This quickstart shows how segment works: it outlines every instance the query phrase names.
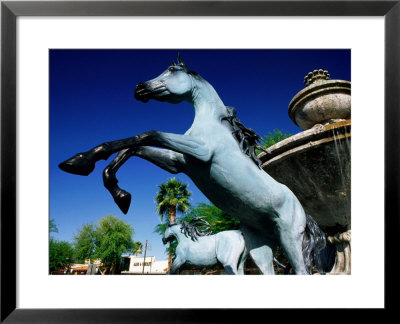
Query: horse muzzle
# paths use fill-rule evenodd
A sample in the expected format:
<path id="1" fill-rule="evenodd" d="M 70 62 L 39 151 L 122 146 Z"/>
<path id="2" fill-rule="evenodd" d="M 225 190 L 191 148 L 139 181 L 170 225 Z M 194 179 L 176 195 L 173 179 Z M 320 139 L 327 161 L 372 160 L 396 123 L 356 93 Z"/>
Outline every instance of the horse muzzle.
<path id="1" fill-rule="evenodd" d="M 141 82 L 137 84 L 135 91 L 135 96 L 134 94 L 135 99 L 146 103 L 147 102 L 148 102 L 150 98 L 149 97 L 151 93 L 150 89 L 149 91 L 148 89 L 144 83 Z"/>
<path id="2" fill-rule="evenodd" d="M 148 81 L 150 82 L 141 82 L 136 86 L 135 93 L 135 99 L 139 100 L 146 103 L 147 102 L 151 99 L 154 99 L 160 101 L 166 101 L 170 94 L 163 83 L 159 82 L 154 82 Z"/>

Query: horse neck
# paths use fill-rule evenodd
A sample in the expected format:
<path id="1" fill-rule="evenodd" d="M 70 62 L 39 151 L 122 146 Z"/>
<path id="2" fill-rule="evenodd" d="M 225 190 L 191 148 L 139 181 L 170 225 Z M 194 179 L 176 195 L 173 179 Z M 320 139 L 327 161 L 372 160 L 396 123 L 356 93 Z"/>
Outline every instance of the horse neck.
<path id="1" fill-rule="evenodd" d="M 212 118 L 219 120 L 223 117 L 227 116 L 228 114 L 227 110 L 224 104 L 215 90 L 206 80 L 202 79 L 199 80 L 192 77 L 194 84 L 192 92 L 192 100 L 195 110 L 195 116 L 194 123 L 199 122 L 203 120 L 208 120 Z"/>

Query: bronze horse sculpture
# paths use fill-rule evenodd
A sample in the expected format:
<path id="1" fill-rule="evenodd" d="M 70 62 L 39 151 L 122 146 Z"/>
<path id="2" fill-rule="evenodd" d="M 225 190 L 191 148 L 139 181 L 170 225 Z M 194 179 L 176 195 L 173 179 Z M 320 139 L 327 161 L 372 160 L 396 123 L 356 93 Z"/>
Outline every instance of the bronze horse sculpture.
<path id="1" fill-rule="evenodd" d="M 260 168 L 260 163 L 255 152 L 259 138 L 256 133 L 242 124 L 236 116 L 236 110 L 224 104 L 213 87 L 197 73 L 190 70 L 178 55 L 178 64 L 174 63 L 157 78 L 137 84 L 134 98 L 145 103 L 152 99 L 164 102 L 175 103 L 187 101 L 193 104 L 195 111 L 193 123 L 185 134 L 174 134 L 152 130 L 124 139 L 103 143 L 86 152 L 78 154 L 59 165 L 61 169 L 67 172 L 80 175 L 88 175 L 94 170 L 96 161 L 108 159 L 113 153 L 118 153 L 103 173 L 104 184 L 122 211 L 127 213 L 131 199 L 130 194 L 117 186 L 116 173 L 120 166 L 132 156 L 140 157 L 173 174 L 182 172 L 189 176 L 196 185 L 210 201 L 230 215 L 239 218 L 247 249 L 262 274 L 274 274 L 273 263 L 274 251 L 279 244 L 282 248 L 296 274 L 310 274 L 314 263 L 323 274 L 323 265 L 319 256 L 325 245 L 325 236 L 311 216 L 307 215 L 299 201 L 289 188 L 275 180 Z"/>
<path id="2" fill-rule="evenodd" d="M 209 231 L 210 225 L 201 217 L 197 217 L 188 222 L 184 221 L 180 224 L 174 223 L 169 223 L 162 240 L 164 244 L 171 240 L 176 239 L 178 243 L 176 248 L 175 257 L 168 274 L 174 274 L 178 273 L 182 266 L 186 264 L 203 267 L 214 266 L 220 262 L 228 274 L 235 275 L 244 274 L 244 264 L 247 257 L 247 253 L 243 236 L 239 230 L 233 230 L 223 231 L 212 235 Z"/>

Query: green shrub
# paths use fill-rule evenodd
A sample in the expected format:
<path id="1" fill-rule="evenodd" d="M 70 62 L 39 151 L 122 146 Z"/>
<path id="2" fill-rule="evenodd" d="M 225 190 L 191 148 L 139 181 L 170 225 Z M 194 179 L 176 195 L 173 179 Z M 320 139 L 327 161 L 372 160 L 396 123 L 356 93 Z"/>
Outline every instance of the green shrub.
<path id="1" fill-rule="evenodd" d="M 267 148 L 272 146 L 281 141 L 292 136 L 294 134 L 286 133 L 285 134 L 280 130 L 276 129 L 271 132 L 270 132 L 266 135 L 264 135 L 264 137 L 261 141 L 261 145 L 263 148 Z"/>

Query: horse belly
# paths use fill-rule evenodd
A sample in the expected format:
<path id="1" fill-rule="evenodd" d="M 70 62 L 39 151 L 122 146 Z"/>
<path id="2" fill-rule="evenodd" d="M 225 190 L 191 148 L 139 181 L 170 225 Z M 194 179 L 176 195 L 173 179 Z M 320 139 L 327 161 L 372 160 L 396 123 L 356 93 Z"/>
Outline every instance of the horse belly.
<path id="1" fill-rule="evenodd" d="M 281 191 L 281 185 L 267 175 L 264 171 L 260 170 L 254 165 L 240 165 L 240 160 L 237 164 L 233 161 L 229 161 L 223 165 L 219 163 L 214 165 L 211 171 L 211 178 L 214 179 L 212 188 L 213 194 L 218 199 L 217 205 L 222 205 L 224 210 L 229 210 L 232 215 L 237 215 L 240 219 L 245 215 L 263 215 L 271 213 L 274 203 L 280 199 L 279 195 Z M 250 161 L 246 163 L 254 163 Z"/>
<path id="2" fill-rule="evenodd" d="M 196 244 L 191 244 L 190 248 L 187 252 L 187 257 L 186 259 L 188 264 L 200 266 L 208 266 L 215 265 L 217 262 L 215 251 L 215 240 L 210 237 L 206 237 L 202 238 L 199 238 Z"/>
<path id="3" fill-rule="evenodd" d="M 265 228 L 273 226 L 275 218 L 279 216 L 279 206 L 282 205 L 287 198 L 287 193 L 285 186 L 276 181 L 264 171 L 258 168 L 250 158 L 241 152 L 232 151 L 227 153 L 216 152 L 213 157 L 211 164 L 197 162 L 193 161 L 193 167 L 187 173 L 196 185 L 209 200 L 216 206 L 232 216 L 238 219 L 244 224 L 254 227 L 261 226 Z"/>

